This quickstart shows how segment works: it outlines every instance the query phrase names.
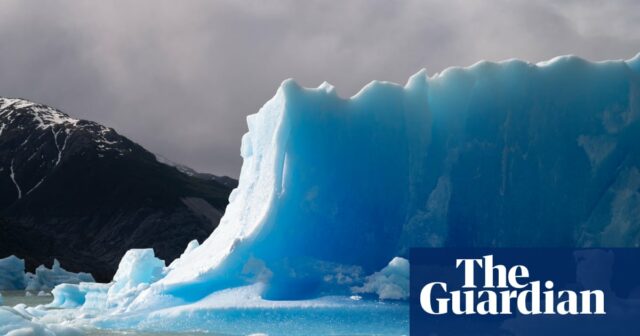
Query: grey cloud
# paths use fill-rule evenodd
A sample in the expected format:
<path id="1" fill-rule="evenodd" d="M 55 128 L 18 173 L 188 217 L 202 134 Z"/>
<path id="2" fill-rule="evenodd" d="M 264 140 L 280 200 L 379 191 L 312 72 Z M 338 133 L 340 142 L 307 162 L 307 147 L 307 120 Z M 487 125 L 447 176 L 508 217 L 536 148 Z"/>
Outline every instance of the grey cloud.
<path id="1" fill-rule="evenodd" d="M 516 57 L 537 62 L 561 54 L 577 54 L 590 59 L 629 58 L 640 50 L 640 1 L 460 1 L 377 1 L 175 1 L 155 0 L 133 1 L 49 1 L 13 0 L 0 3 L 0 96 L 19 96 L 55 106 L 75 116 L 98 121 L 114 128 L 153 151 L 202 171 L 238 176 L 241 160 L 239 154 L 240 138 L 246 130 L 245 117 L 257 111 L 273 94 L 282 80 L 292 76 L 305 86 L 316 86 L 326 80 L 335 85 L 342 96 L 350 96 L 372 79 L 403 82 L 423 66 L 432 74 L 452 65 L 469 65 L 481 59 L 498 60 Z"/>

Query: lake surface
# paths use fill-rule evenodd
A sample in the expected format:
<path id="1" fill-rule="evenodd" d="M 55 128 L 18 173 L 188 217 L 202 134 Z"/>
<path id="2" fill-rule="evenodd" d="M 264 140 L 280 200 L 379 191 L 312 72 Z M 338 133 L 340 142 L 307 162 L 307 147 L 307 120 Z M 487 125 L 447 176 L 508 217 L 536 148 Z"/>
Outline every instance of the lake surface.
<path id="1" fill-rule="evenodd" d="M 382 328 L 377 332 L 373 332 L 358 318 L 368 319 L 373 324 L 379 324 L 384 328 L 384 323 L 380 324 L 384 320 L 392 321 L 394 325 L 399 325 L 398 332 L 392 334 L 403 335 L 408 334 L 408 320 L 404 323 L 397 322 L 403 318 L 408 318 L 408 307 L 403 305 L 385 305 L 369 311 L 361 311 L 357 313 L 350 308 L 338 309 L 323 309 L 309 310 L 304 308 L 258 309 L 231 309 L 219 311 L 220 315 L 202 316 L 198 317 L 197 314 L 184 316 L 185 322 L 196 323 L 204 329 L 237 329 L 239 323 L 255 325 L 255 329 L 278 333 L 274 331 L 274 327 L 285 325 L 295 331 L 294 334 L 301 334 L 300 329 L 310 328 L 310 334 L 321 335 L 329 334 L 350 335 L 350 332 L 344 332 L 350 328 L 338 328 L 344 331 L 338 332 L 329 327 L 341 324 L 353 322 L 353 335 L 382 334 L 390 334 L 389 331 Z M 123 335 L 140 336 L 165 336 L 198 335 L 230 336 L 235 334 L 208 333 L 204 332 L 146 332 L 131 330 L 110 331 L 95 329 L 83 329 L 85 335 L 119 336 Z M 52 303 L 53 295 L 39 296 L 35 294 L 28 295 L 25 291 L 2 291 L 4 306 L 13 306 L 20 304 L 25 304 L 32 307 Z M 151 326 L 162 327 L 163 321 L 152 321 Z M 367 333 L 363 329 L 369 329 Z M 246 332 L 239 335 L 246 335 Z"/>
<path id="2" fill-rule="evenodd" d="M 43 304 L 47 304 L 53 301 L 53 296 L 49 293 L 47 293 L 47 296 L 38 296 L 37 293 L 32 293 L 29 295 L 24 291 L 0 291 L 4 302 L 3 305 L 8 306 L 14 306 L 21 303 L 25 304 L 28 306 L 32 307 Z"/>

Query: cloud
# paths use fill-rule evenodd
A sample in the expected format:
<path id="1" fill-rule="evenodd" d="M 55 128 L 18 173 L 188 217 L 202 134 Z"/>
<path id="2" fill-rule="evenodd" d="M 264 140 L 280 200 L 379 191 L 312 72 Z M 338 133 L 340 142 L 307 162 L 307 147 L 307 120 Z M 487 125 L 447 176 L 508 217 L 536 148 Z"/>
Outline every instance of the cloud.
<path id="1" fill-rule="evenodd" d="M 293 76 L 304 85 L 315 86 L 326 80 L 334 84 L 342 96 L 351 96 L 370 80 L 377 79 L 404 82 L 411 74 L 424 67 L 432 74 L 452 65 L 469 65 L 481 59 L 498 60 L 516 57 L 537 62 L 561 54 L 577 54 L 590 59 L 629 58 L 640 50 L 640 3 L 636 1 L 463 1 L 376 0 L 332 1 L 172 1 L 162 0 L 122 1 L 58 1 L 10 0 L 0 4 L 0 95 L 22 97 L 55 106 L 75 116 L 104 123 L 153 151 L 199 170 L 237 176 L 241 162 L 239 155 L 240 139 L 246 128 L 245 117 L 257 111 L 273 94 L 282 80 Z"/>

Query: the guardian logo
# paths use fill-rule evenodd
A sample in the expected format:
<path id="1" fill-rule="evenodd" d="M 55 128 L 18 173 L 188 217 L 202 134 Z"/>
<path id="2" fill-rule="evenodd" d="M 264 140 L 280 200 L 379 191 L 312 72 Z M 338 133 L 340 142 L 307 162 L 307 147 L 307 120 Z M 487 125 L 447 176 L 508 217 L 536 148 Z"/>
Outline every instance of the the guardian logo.
<path id="1" fill-rule="evenodd" d="M 460 289 L 453 290 L 444 282 L 431 282 L 421 288 L 419 300 L 423 311 L 430 315 L 442 315 L 446 314 L 463 315 L 510 315 L 516 313 L 524 315 L 605 315 L 605 298 L 603 290 L 585 290 L 577 292 L 570 290 L 554 290 L 554 282 L 550 280 L 544 281 L 529 281 L 530 276 L 529 271 L 524 265 L 518 265 L 508 268 L 504 265 L 494 264 L 493 255 L 487 255 L 480 259 L 456 259 L 455 268 L 464 272 L 464 283 Z M 476 278 L 483 279 L 482 283 L 477 283 Z"/>

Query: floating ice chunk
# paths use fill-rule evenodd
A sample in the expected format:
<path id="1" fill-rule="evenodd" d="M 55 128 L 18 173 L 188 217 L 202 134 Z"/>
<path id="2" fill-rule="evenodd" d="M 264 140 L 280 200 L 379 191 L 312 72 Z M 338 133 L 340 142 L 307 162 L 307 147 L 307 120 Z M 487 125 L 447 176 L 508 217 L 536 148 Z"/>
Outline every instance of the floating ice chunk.
<path id="1" fill-rule="evenodd" d="M 82 306 L 91 309 L 106 309 L 107 293 L 112 284 L 92 283 L 81 283 L 79 284 L 62 284 L 55 287 L 51 293 L 54 297 L 54 300 L 47 306 L 50 308 L 74 308 Z"/>
<path id="2" fill-rule="evenodd" d="M 117 271 L 113 278 L 113 282 L 108 289 L 106 297 L 106 306 L 112 308 L 129 306 L 137 298 L 144 300 L 140 293 L 154 283 L 164 277 L 166 271 L 165 262 L 155 257 L 153 249 L 134 249 L 127 251 L 121 261 Z M 101 292 L 103 288 L 99 288 L 98 294 L 90 287 L 87 295 L 92 297 L 93 300 L 92 305 L 100 305 L 99 300 L 103 298 Z M 158 302 L 150 300 L 149 302 Z"/>
<path id="3" fill-rule="evenodd" d="M 380 299 L 403 300 L 407 299 L 409 295 L 409 261 L 403 258 L 396 257 L 384 268 L 380 271 L 368 276 L 364 286 L 352 288 L 354 293 L 376 293 Z"/>
<path id="4" fill-rule="evenodd" d="M 53 267 L 50 269 L 42 265 L 36 269 L 35 274 L 27 273 L 25 277 L 26 285 L 26 290 L 35 292 L 51 290 L 56 286 L 60 284 L 77 284 L 81 282 L 93 282 L 95 281 L 91 274 L 81 272 L 77 273 L 69 272 L 62 268 L 58 260 L 54 259 Z"/>
<path id="5" fill-rule="evenodd" d="M 35 274 L 29 272 L 25 273 L 25 264 L 23 260 L 14 256 L 11 256 L 0 260 L 0 290 L 25 290 L 37 293 L 41 291 L 47 291 L 62 283 L 71 283 L 76 284 L 82 282 L 94 282 L 94 278 L 89 273 L 75 273 L 64 270 L 60 265 L 59 260 L 54 260 L 53 267 L 49 269 L 42 265 L 37 268 Z"/>
<path id="6" fill-rule="evenodd" d="M 25 288 L 25 281 L 24 277 L 25 265 L 24 260 L 20 259 L 15 256 L 8 256 L 10 257 L 0 259 L 0 290 L 19 290 Z"/>
<path id="7" fill-rule="evenodd" d="M 52 292 L 55 300 L 47 306 L 51 308 L 75 308 L 79 307 L 102 310 L 126 306 L 139 296 L 140 292 L 164 276 L 165 270 L 165 262 L 155 257 L 153 249 L 134 249 L 127 252 L 121 261 L 112 283 L 106 284 L 93 283 L 67 284 L 61 284 L 54 288 Z"/>
<path id="8" fill-rule="evenodd" d="M 54 301 L 48 305 L 51 307 L 60 308 L 69 308 L 78 307 L 84 304 L 86 292 L 80 291 L 79 285 L 67 284 L 62 284 L 55 287 L 52 292 L 54 296 Z"/>
<path id="9" fill-rule="evenodd" d="M 74 327 L 62 325 L 57 323 L 43 323 L 36 320 L 25 311 L 24 307 L 17 306 L 13 308 L 7 307 L 0 307 L 0 335 L 13 336 L 79 336 L 83 335 L 82 331 Z"/>
<path id="10" fill-rule="evenodd" d="M 33 323 L 13 309 L 8 307 L 0 307 L 0 335 L 10 335 L 14 336 L 23 335 L 47 335 L 46 330 L 43 326 Z M 52 336 L 52 333 L 48 334 Z"/>

